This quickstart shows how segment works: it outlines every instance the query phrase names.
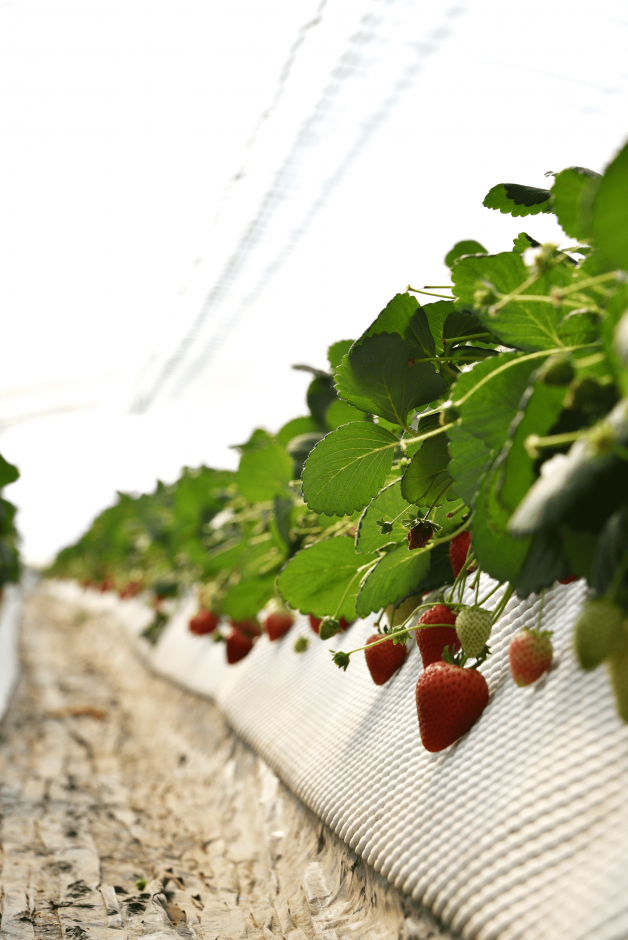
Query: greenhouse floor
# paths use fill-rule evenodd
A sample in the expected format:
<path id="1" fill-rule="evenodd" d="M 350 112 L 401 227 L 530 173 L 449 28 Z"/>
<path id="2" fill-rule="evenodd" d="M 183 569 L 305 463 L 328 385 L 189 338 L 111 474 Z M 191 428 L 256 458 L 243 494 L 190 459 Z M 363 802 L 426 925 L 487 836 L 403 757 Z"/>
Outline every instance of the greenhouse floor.
<path id="1" fill-rule="evenodd" d="M 21 638 L 22 675 L 0 728 L 2 918 L 0 935 L 9 938 L 70 938 L 74 940 L 191 937 L 219 940 L 283 938 L 287 940 L 424 940 L 450 936 L 425 912 L 410 904 L 363 863 L 287 790 L 267 766 L 232 733 L 213 704 L 177 688 L 147 671 L 131 650 L 119 624 L 111 616 L 92 616 L 49 597 L 40 589 L 25 601 Z"/>

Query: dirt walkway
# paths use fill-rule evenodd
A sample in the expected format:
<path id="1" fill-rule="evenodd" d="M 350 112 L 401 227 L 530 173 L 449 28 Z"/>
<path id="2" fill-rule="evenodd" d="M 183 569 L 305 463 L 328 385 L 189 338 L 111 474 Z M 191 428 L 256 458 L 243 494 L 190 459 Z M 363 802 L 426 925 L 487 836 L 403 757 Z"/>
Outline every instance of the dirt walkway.
<path id="1" fill-rule="evenodd" d="M 325 940 L 390 940 L 444 936 L 429 916 L 410 907 L 309 812 L 226 726 L 218 710 L 210 703 L 178 689 L 151 674 L 135 658 L 112 617 L 90 617 L 47 596 L 43 587 L 27 600 L 22 633 L 23 674 L 0 730 L 0 769 L 2 812 L 2 936 L 9 938 L 59 938 L 124 940 L 139 937 L 165 938 Z"/>

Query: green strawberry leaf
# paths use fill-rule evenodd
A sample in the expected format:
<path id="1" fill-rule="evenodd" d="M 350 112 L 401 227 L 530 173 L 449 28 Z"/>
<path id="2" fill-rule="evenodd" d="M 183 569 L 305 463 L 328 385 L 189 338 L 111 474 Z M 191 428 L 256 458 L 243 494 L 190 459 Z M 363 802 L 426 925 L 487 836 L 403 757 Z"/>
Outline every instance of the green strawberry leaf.
<path id="1" fill-rule="evenodd" d="M 453 501 L 445 503 L 440 506 L 432 513 L 430 518 L 439 526 L 438 535 L 440 537 L 459 528 L 468 512 L 468 507 L 461 499 L 454 497 Z"/>
<path id="2" fill-rule="evenodd" d="M 326 424 L 332 430 L 336 429 L 351 422 L 368 420 L 367 416 L 364 412 L 357 409 L 344 400 L 337 399 L 328 407 L 325 417 Z"/>
<path id="3" fill-rule="evenodd" d="M 325 414 L 329 406 L 336 398 L 336 392 L 333 385 L 333 376 L 324 374 L 316 376 L 309 385 L 306 395 L 307 406 L 310 410 L 312 417 L 320 428 L 325 428 Z"/>
<path id="4" fill-rule="evenodd" d="M 506 441 L 510 426 L 518 411 L 522 396 L 527 387 L 531 373 L 538 365 L 538 361 L 522 359 L 517 353 L 506 353 L 476 365 L 468 372 L 460 376 L 452 391 L 452 401 L 459 411 L 460 419 L 447 433 L 450 442 L 449 449 L 451 459 L 449 472 L 454 481 L 453 491 L 471 508 L 474 504 L 479 482 Z"/>
<path id="5" fill-rule="evenodd" d="M 448 430 L 450 458 L 449 472 L 454 481 L 453 492 L 461 498 L 468 507 L 473 507 L 479 485 L 479 481 L 490 465 L 493 458 L 492 451 L 481 438 L 477 437 L 460 423 Z"/>
<path id="6" fill-rule="evenodd" d="M 488 254 L 487 250 L 478 242 L 474 240 L 464 240 L 456 243 L 452 249 L 448 252 L 444 259 L 445 263 L 448 267 L 452 267 L 455 261 L 462 256 L 474 254 Z"/>
<path id="7" fill-rule="evenodd" d="M 238 450 L 242 454 L 246 454 L 266 446 L 273 441 L 272 435 L 262 428 L 257 428 L 252 433 L 249 439 L 242 444 L 236 445 L 230 445 L 230 449 Z"/>
<path id="8" fill-rule="evenodd" d="M 268 533 L 260 538 L 264 541 L 257 541 L 253 544 L 249 542 L 247 549 L 242 553 L 236 567 L 244 579 L 264 577 L 281 566 L 286 559 L 286 545 L 279 537 L 278 541 L 272 538 L 272 533 Z"/>
<path id="9" fill-rule="evenodd" d="M 590 578 L 598 544 L 598 535 L 587 531 L 577 531 L 567 526 L 560 526 L 559 530 L 562 541 L 564 553 L 569 562 L 570 572 L 580 577 Z"/>
<path id="10" fill-rule="evenodd" d="M 558 332 L 558 326 L 563 316 L 562 310 L 550 301 L 526 300 L 526 294 L 537 296 L 548 295 L 551 286 L 563 286 L 570 280 L 571 274 L 564 264 L 560 264 L 538 279 L 497 311 L 491 309 L 477 312 L 479 319 L 502 343 L 528 351 L 548 349 L 563 345 Z M 510 294 L 521 286 L 530 276 L 521 256 L 515 252 L 504 252 L 496 255 L 463 258 L 454 265 L 452 276 L 454 284 L 453 291 L 462 304 L 474 306 L 476 289 L 488 286 L 496 292 L 497 296 Z"/>
<path id="11" fill-rule="evenodd" d="M 449 553 L 449 543 L 443 543 L 435 546 L 429 553 L 430 561 L 430 566 L 425 576 L 417 586 L 416 589 L 420 592 L 428 592 L 445 586 L 452 583 L 453 579 L 452 568 Z M 459 518 L 456 524 L 455 529 L 459 524 Z M 444 533 L 438 532 L 439 536 Z"/>
<path id="12" fill-rule="evenodd" d="M 205 557 L 203 568 L 206 576 L 214 575 L 224 570 L 230 570 L 238 566 L 239 562 L 247 547 L 247 542 L 242 538 L 232 538 L 208 552 Z"/>
<path id="13" fill-rule="evenodd" d="M 513 240 L 513 251 L 521 254 L 530 247 L 540 247 L 540 243 L 523 231 Z"/>
<path id="14" fill-rule="evenodd" d="M 443 492 L 452 481 L 448 471 L 449 460 L 448 443 L 447 436 L 443 433 L 423 441 L 419 449 L 414 455 L 404 474 L 401 484 L 401 494 L 410 503 L 417 505 L 432 505 L 438 500 L 437 505 L 441 505 L 449 497 L 456 499 L 451 491 Z M 434 418 L 439 419 L 436 414 Z"/>
<path id="15" fill-rule="evenodd" d="M 483 202 L 484 207 L 498 210 L 502 213 L 517 217 L 552 212 L 551 194 L 548 190 L 516 184 L 499 184 L 490 190 Z"/>
<path id="16" fill-rule="evenodd" d="M 532 539 L 529 550 L 518 577 L 516 587 L 518 597 L 524 599 L 533 593 L 540 594 L 543 589 L 551 587 L 558 579 L 569 577 L 572 573 L 572 569 L 563 549 L 563 544 L 559 534 L 552 530 L 536 534 Z"/>
<path id="17" fill-rule="evenodd" d="M 422 356 L 416 344 L 405 340 L 397 334 L 381 333 L 362 340 L 343 360 L 336 374 L 336 387 L 339 397 L 363 411 L 377 415 L 391 422 L 406 427 L 408 414 L 410 410 L 429 403 L 443 396 L 447 389 L 444 381 L 430 362 L 413 362 L 414 358 Z"/>
<path id="18" fill-rule="evenodd" d="M 487 332 L 485 327 L 475 314 L 470 311 L 464 310 L 454 310 L 447 315 L 443 329 L 443 339 L 447 341 L 454 339 L 464 339 L 467 337 L 481 336 Z"/>
<path id="19" fill-rule="evenodd" d="M 501 473 L 495 467 L 481 482 L 475 504 L 473 520 L 473 547 L 480 566 L 484 572 L 497 580 L 516 583 L 529 549 L 530 539 L 516 539 L 507 529 L 511 513 L 501 505 L 497 495 Z"/>
<path id="20" fill-rule="evenodd" d="M 253 502 L 271 500 L 287 491 L 287 484 L 293 479 L 293 459 L 281 444 L 275 443 L 259 449 L 247 452 L 242 456 L 237 473 L 237 482 L 240 493 L 247 499 Z"/>
<path id="21" fill-rule="evenodd" d="M 356 599 L 363 574 L 359 569 L 377 560 L 376 554 L 364 555 L 356 554 L 353 539 L 349 537 L 337 537 L 324 540 L 297 553 L 287 564 L 277 579 L 277 588 L 287 604 L 305 614 L 312 613 L 315 617 L 335 616 L 353 620 L 356 616 Z"/>
<path id="22" fill-rule="evenodd" d="M 425 304 L 422 309 L 426 316 L 428 321 L 430 330 L 434 340 L 436 355 L 441 355 L 443 350 L 443 340 L 444 326 L 446 322 L 455 310 L 455 305 L 453 301 L 441 300 L 433 303 Z M 460 335 L 451 332 L 450 336 Z"/>
<path id="23" fill-rule="evenodd" d="M 0 455 L 0 489 L 5 486 L 15 482 L 20 476 L 18 468 L 7 461 Z"/>
<path id="24" fill-rule="evenodd" d="M 592 211 L 593 200 L 601 179 L 599 174 L 581 167 L 570 167 L 557 174 L 552 189 L 554 211 L 563 230 L 568 236 L 585 242 L 591 237 Z"/>
<path id="25" fill-rule="evenodd" d="M 401 496 L 401 480 L 397 480 L 382 489 L 368 505 L 362 514 L 358 525 L 356 537 L 356 551 L 362 554 L 366 554 L 377 550 L 385 545 L 396 541 L 405 542 L 407 538 L 407 530 L 402 524 L 408 513 L 414 513 L 414 507 Z M 383 519 L 392 523 L 392 532 L 383 535 L 376 521 Z"/>
<path id="26" fill-rule="evenodd" d="M 430 568 L 430 553 L 422 550 L 408 551 L 407 545 L 401 543 L 397 548 L 385 554 L 369 574 L 359 591 L 356 606 L 358 615 L 363 617 L 388 605 L 406 596 L 419 586 Z"/>
<path id="27" fill-rule="evenodd" d="M 614 266 L 628 272 L 628 144 L 626 144 L 617 156 L 606 169 L 594 199 L 593 208 L 592 231 L 596 245 Z"/>
<path id="28" fill-rule="evenodd" d="M 276 436 L 276 441 L 284 447 L 293 439 L 304 434 L 314 433 L 318 430 L 318 426 L 315 420 L 309 416 L 295 418 L 283 425 Z"/>
<path id="29" fill-rule="evenodd" d="M 598 340 L 600 329 L 600 317 L 592 312 L 575 310 L 565 316 L 559 325 L 558 333 L 562 343 L 568 346 L 591 344 Z"/>
<path id="30" fill-rule="evenodd" d="M 534 461 L 525 448 L 525 441 L 530 434 L 546 435 L 557 421 L 562 409 L 565 392 L 565 387 L 546 385 L 541 382 L 536 382 L 527 390 L 521 403 L 521 409 L 514 419 L 508 440 L 500 457 L 502 475 L 499 496 L 505 508 L 511 512 L 515 510 L 532 485 L 537 475 L 534 466 Z"/>
<path id="31" fill-rule="evenodd" d="M 239 621 L 257 616 L 266 603 L 273 597 L 275 578 L 274 575 L 262 578 L 245 578 L 229 589 L 223 600 L 222 605 L 223 612 L 234 620 Z"/>
<path id="32" fill-rule="evenodd" d="M 363 334 L 357 342 L 356 346 L 360 345 L 368 338 L 383 333 L 390 333 L 397 334 L 423 351 L 424 357 L 435 355 L 435 344 L 431 331 L 428 317 L 413 295 L 406 293 L 396 295 Z"/>
<path id="33" fill-rule="evenodd" d="M 293 521 L 293 515 L 296 510 L 295 504 L 292 499 L 275 497 L 274 504 L 274 523 L 276 530 L 276 534 L 283 543 L 287 546 L 291 545 L 290 530 Z"/>
<path id="34" fill-rule="evenodd" d="M 341 340 L 331 345 L 328 349 L 328 359 L 332 372 L 335 372 L 343 358 L 349 351 L 355 341 L 353 340 Z"/>
<path id="35" fill-rule="evenodd" d="M 398 438 L 384 427 L 365 421 L 351 423 L 331 432 L 316 446 L 306 461 L 303 473 L 303 494 L 307 505 L 316 512 L 328 515 L 345 515 L 364 508 L 379 491 L 391 470 L 394 449 Z"/>

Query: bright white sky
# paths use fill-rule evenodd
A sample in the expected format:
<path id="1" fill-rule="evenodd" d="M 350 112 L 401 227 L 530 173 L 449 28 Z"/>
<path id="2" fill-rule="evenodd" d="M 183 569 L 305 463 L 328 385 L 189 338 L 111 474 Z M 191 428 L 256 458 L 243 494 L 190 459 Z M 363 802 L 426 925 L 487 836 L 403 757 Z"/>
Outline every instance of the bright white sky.
<path id="1" fill-rule="evenodd" d="M 624 1 L 531 0 L 523 7 L 498 0 L 233 0 L 228 4 L 194 0 L 0 0 L 0 111 L 4 138 L 0 158 L 0 291 L 4 344 L 0 391 L 0 451 L 20 466 L 23 478 L 5 494 L 19 505 L 26 558 L 39 563 L 79 535 L 118 490 L 150 490 L 156 478 L 174 480 L 183 464 L 236 465 L 236 453 L 228 449 L 259 423 L 273 430 L 302 411 L 307 376 L 289 369 L 293 361 L 325 366 L 325 348 L 336 339 L 358 336 L 395 292 L 448 277 L 442 259 L 456 240 L 476 237 L 490 250 L 506 249 L 519 231 L 560 242 L 561 233 L 549 217 L 516 220 L 482 208 L 482 198 L 496 182 L 545 183 L 544 172 L 577 163 L 601 171 L 628 134 L 628 16 Z"/>

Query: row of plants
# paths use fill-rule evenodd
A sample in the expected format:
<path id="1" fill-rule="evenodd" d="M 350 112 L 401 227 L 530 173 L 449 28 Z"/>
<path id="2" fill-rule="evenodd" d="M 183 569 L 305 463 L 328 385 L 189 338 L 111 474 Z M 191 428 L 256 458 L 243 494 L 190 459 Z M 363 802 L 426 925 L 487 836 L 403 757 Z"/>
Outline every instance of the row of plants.
<path id="1" fill-rule="evenodd" d="M 16 481 L 19 477 L 19 470 L 0 455 L 0 601 L 5 587 L 9 583 L 18 583 L 21 571 L 18 544 L 18 535 L 15 524 L 16 506 L 4 498 L 4 487 Z"/>
<path id="2" fill-rule="evenodd" d="M 310 615 L 314 632 L 325 642 L 356 620 L 376 613 L 376 633 L 356 651 L 331 651 L 335 664 L 346 671 L 354 654 L 363 651 L 375 683 L 389 682 L 406 660 L 408 639 L 415 634 L 425 664 L 416 688 L 420 734 L 427 749 L 437 752 L 455 741 L 477 721 L 490 696 L 479 666 L 490 656 L 490 635 L 511 597 L 541 596 L 538 627 L 517 634 L 510 647 L 511 673 L 519 686 L 536 681 L 552 664 L 551 634 L 543 628 L 543 593 L 557 583 L 586 579 L 588 597 L 574 630 L 575 651 L 584 670 L 606 663 L 622 719 L 628 718 L 628 145 L 601 174 L 575 166 L 554 175 L 550 189 L 500 183 L 487 194 L 483 206 L 518 218 L 553 212 L 571 243 L 562 249 L 519 232 L 510 249 L 492 255 L 476 240 L 459 241 L 447 255 L 450 283 L 408 288 L 393 299 L 358 339 L 333 343 L 325 370 L 297 365 L 313 375 L 307 393 L 308 414 L 294 419 L 274 434 L 259 428 L 241 445 L 238 471 L 185 470 L 177 483 L 140 498 L 121 494 L 77 544 L 61 552 L 50 572 L 129 593 L 150 587 L 158 607 L 186 586 L 199 585 L 199 610 L 190 628 L 226 641 L 228 662 L 248 654 L 261 630 L 259 614 L 271 639 L 280 639 L 292 624 L 291 609 Z M 156 639 L 168 615 L 158 608 L 146 638 Z M 467 587 L 473 588 L 473 603 L 462 602 Z M 303 652 L 308 642 L 301 636 L 294 647 Z M 222 619 L 231 623 L 228 635 L 218 627 Z"/>

